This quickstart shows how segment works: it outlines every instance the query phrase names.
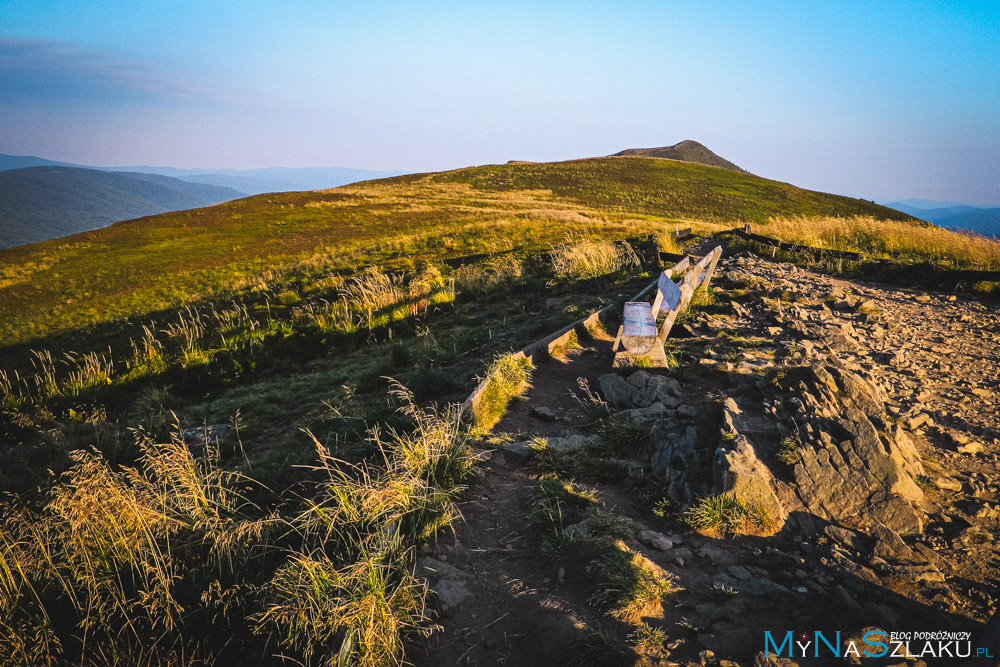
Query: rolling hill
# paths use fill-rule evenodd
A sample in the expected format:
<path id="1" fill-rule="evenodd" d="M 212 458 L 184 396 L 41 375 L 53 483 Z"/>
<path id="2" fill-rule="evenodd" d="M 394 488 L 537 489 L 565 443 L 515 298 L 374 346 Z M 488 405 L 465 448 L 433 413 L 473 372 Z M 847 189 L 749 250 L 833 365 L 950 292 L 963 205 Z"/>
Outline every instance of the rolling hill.
<path id="1" fill-rule="evenodd" d="M 391 178 L 321 191 L 261 195 L 204 208 L 148 216 L 65 238 L 0 251 L 0 443 L 0 508 L 5 530 L 0 559 L 9 574 L 0 629 L 0 663 L 72 665 L 118 662 L 246 664 L 306 664 L 349 639 L 339 656 L 362 656 L 352 664 L 453 663 L 408 641 L 428 624 L 417 554 L 457 519 L 467 480 L 480 473 L 472 448 L 526 387 L 547 398 L 560 394 L 567 427 L 582 429 L 588 412 L 617 420 L 589 390 L 598 380 L 611 367 L 611 341 L 597 324 L 582 350 L 567 333 L 555 364 L 537 366 L 510 352 L 586 314 L 630 298 L 658 273 L 648 240 L 682 224 L 705 236 L 749 220 L 780 236 L 831 224 L 850 228 L 832 241 L 851 244 L 859 231 L 867 249 L 919 232 L 959 236 L 865 201 L 813 192 L 734 171 L 673 160 L 613 157 L 548 164 L 512 164 Z M 829 279 L 784 264 L 738 256 L 691 307 L 712 318 L 711 332 L 670 349 L 710 444 L 719 438 L 718 397 L 732 366 L 702 373 L 704 361 L 737 360 L 750 383 L 764 372 L 785 402 L 800 378 L 789 365 L 816 361 L 797 347 L 803 329 L 832 355 L 859 352 L 842 331 L 794 324 L 827 301 L 874 337 L 887 335 L 871 289 L 832 304 Z M 618 457 L 646 456 L 645 432 L 618 427 L 613 446 L 579 474 L 627 486 L 614 493 L 643 494 Z M 574 489 L 572 481 L 524 477 L 512 499 L 539 498 L 539 488 Z M 318 611 L 323 633 L 283 624 Z M 480 379 L 484 388 L 462 416 L 454 409 Z M 657 482 L 639 510 L 645 515 L 664 487 Z M 587 389 L 596 410 L 577 404 L 575 389 Z M 523 575 L 532 582 L 551 572 L 551 562 Z M 511 525 L 532 520 L 500 506 Z M 735 311 L 735 301 L 753 305 L 753 319 Z M 599 611 L 579 587 L 580 609 Z M 892 297 L 914 311 L 927 304 Z M 794 308 L 776 308 L 774 298 L 797 302 Z M 539 407 L 519 400 L 514 411 Z"/>
<path id="2" fill-rule="evenodd" d="M 911 220 L 906 214 L 861 200 L 820 193 L 741 173 L 686 162 L 609 157 L 553 163 L 492 165 L 431 174 L 408 175 L 342 187 L 334 190 L 260 195 L 207 208 L 168 213 L 115 224 L 65 238 L 0 251 L 0 339 L 13 343 L 52 333 L 108 323 L 203 298 L 228 295 L 260 279 L 262 272 L 276 277 L 298 271 L 352 273 L 369 264 L 403 264 L 508 249 L 544 249 L 573 233 L 599 234 L 607 238 L 648 235 L 694 221 L 720 228 L 744 221 L 765 222 L 770 216 L 863 215 L 884 219 Z"/>
<path id="3" fill-rule="evenodd" d="M 0 172 L 0 248 L 13 246 L 60 237 L 105 226 L 113 222 L 169 211 L 200 207 L 245 196 L 241 192 L 212 185 L 191 183 L 163 176 L 148 174 L 108 172 L 72 167 L 50 166 L 36 166 Z"/>
<path id="4" fill-rule="evenodd" d="M 674 145 L 656 148 L 649 148 L 627 149 L 613 155 L 616 156 L 633 156 L 663 158 L 718 167 L 742 173 L 749 173 L 736 165 L 722 158 L 700 143 L 690 140 L 686 140 Z"/>

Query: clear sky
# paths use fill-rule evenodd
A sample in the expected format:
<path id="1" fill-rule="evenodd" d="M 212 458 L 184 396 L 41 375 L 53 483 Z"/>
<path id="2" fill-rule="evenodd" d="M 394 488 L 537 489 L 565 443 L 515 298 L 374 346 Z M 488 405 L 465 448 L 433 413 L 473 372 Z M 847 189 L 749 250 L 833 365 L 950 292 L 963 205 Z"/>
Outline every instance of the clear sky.
<path id="1" fill-rule="evenodd" d="M 258 0 L 0 0 L 0 153 L 27 154 L 83 164 L 195 167 L 335 166 L 377 169 L 435 170 L 518 159 L 546 161 L 609 154 L 628 147 L 661 146 L 692 138 L 753 173 L 814 189 L 877 199 L 916 197 L 1000 206 L 1000 2 L 838 1 L 549 2 Z"/>

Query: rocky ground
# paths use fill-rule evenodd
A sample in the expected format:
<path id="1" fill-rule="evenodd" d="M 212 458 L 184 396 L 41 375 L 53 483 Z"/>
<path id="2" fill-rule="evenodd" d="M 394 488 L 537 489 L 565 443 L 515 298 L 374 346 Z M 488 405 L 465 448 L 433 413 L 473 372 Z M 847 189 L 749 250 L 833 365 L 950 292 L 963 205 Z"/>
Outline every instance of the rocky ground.
<path id="1" fill-rule="evenodd" d="M 998 506 L 1000 320 L 996 308 L 968 296 L 937 294 L 845 281 L 747 255 L 723 258 L 713 291 L 672 334 L 678 369 L 611 372 L 610 339 L 600 334 L 536 369 L 531 388 L 482 444 L 480 478 L 462 509 L 465 520 L 453 537 L 427 548 L 419 566 L 436 592 L 441 629 L 428 640 L 418 665 L 796 664 L 763 656 L 765 629 L 781 640 L 787 631 L 841 633 L 841 647 L 867 630 L 976 632 L 993 612 L 998 558 Z M 601 565 L 612 554 L 625 554 L 638 572 L 669 583 L 669 592 L 628 615 L 608 603 L 608 580 Z M 743 510 L 730 524 L 701 521 L 689 512 L 707 497 L 740 500 Z M 553 480 L 582 494 L 581 511 L 569 496 L 554 520 L 543 499 Z M 859 657 L 797 659 L 800 664 L 861 664 Z M 920 664 L 919 658 L 864 659 L 864 664 Z M 923 655 L 925 664 L 963 664 L 962 659 Z"/>

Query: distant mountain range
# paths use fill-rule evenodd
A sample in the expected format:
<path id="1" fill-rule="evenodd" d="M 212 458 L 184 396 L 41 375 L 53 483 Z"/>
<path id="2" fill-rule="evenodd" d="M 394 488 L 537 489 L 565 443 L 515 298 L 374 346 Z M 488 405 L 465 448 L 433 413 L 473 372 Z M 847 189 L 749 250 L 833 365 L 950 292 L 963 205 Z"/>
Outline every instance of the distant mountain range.
<path id="1" fill-rule="evenodd" d="M 154 174 L 104 171 L 64 166 L 32 166 L 23 168 L 0 171 L 0 249 L 64 236 L 105 226 L 114 222 L 171 211 L 200 207 L 243 197 L 243 193 L 226 187 L 185 181 Z"/>
<path id="2" fill-rule="evenodd" d="M 403 171 L 378 171 L 337 167 L 321 168 L 289 168 L 279 167 L 243 170 L 229 169 L 181 169 L 168 167 L 135 166 L 113 167 L 99 167 L 53 161 L 34 156 L 14 156 L 0 154 L 0 171 L 39 166 L 55 166 L 85 168 L 105 171 L 156 174 L 194 183 L 209 184 L 233 189 L 246 195 L 291 191 L 307 191 L 337 187 L 351 183 L 388 177 L 410 173 Z"/>
<path id="3" fill-rule="evenodd" d="M 105 226 L 114 222 L 166 212 L 200 207 L 261 193 L 327 189 L 355 182 L 399 175 L 406 172 L 385 172 L 344 168 L 272 168 L 245 170 L 223 169 L 179 169 L 167 167 L 95 167 L 54 161 L 35 156 L 16 156 L 0 154 L 0 248 L 56 238 Z"/>
<path id="4" fill-rule="evenodd" d="M 949 202 L 939 202 L 922 199 L 907 199 L 883 204 L 889 207 L 948 228 L 967 230 L 988 236 L 1000 236 L 1000 207 L 978 207 Z"/>
<path id="5" fill-rule="evenodd" d="M 749 173 L 732 163 L 717 155 L 700 143 L 692 140 L 685 140 L 674 145 L 656 148 L 643 148 L 627 149 L 613 155 L 616 156 L 634 156 L 663 158 L 719 167 L 741 173 Z"/>

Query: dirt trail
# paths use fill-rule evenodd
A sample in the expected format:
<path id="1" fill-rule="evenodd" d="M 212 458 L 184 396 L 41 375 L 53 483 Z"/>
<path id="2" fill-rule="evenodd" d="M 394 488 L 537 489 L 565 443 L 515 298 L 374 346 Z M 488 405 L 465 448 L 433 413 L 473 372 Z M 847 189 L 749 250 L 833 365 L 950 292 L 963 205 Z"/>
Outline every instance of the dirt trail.
<path id="1" fill-rule="evenodd" d="M 557 665 L 565 655 L 566 647 L 582 625 L 598 622 L 601 614 L 589 603 L 586 590 L 559 579 L 559 564 L 541 563 L 528 521 L 530 494 L 535 482 L 514 456 L 496 450 L 481 464 L 482 476 L 471 495 L 475 497 L 460 506 L 464 519 L 457 531 L 457 540 L 445 540 L 435 555 L 475 576 L 474 598 L 441 620 L 445 629 L 426 644 L 427 653 L 417 663 L 421 665 Z M 573 425 L 585 422 L 586 412 L 573 395 L 579 394 L 578 377 L 595 383 L 598 376 L 607 372 L 612 362 L 612 341 L 606 337 L 584 341 L 585 348 L 567 351 L 566 355 L 540 363 L 534 372 L 531 386 L 521 400 L 516 401 L 493 431 L 515 439 L 536 436 L 563 436 L 580 430 Z M 549 408 L 556 417 L 555 421 L 535 414 L 537 407 Z"/>

